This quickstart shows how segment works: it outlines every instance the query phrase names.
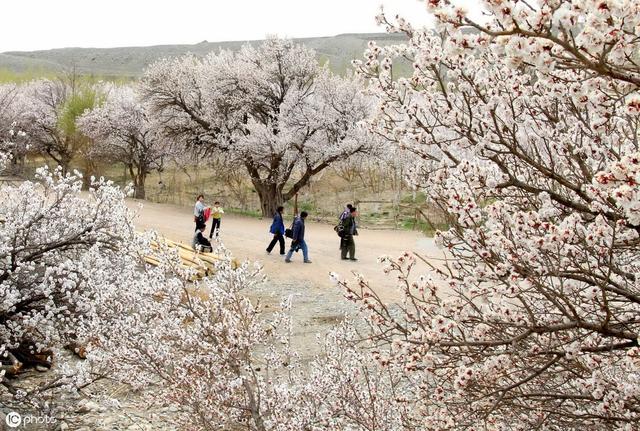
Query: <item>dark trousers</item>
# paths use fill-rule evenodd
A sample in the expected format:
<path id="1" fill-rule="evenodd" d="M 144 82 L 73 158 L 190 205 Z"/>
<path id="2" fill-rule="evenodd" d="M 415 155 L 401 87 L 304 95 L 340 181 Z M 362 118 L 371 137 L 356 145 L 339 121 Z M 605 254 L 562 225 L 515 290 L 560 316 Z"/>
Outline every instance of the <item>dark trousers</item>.
<path id="1" fill-rule="evenodd" d="M 276 233 L 275 233 L 272 240 L 267 248 L 267 252 L 271 252 L 277 242 L 279 242 L 280 252 L 281 256 L 285 254 L 285 241 L 283 236 L 282 233 L 278 232 Z"/>
<path id="2" fill-rule="evenodd" d="M 194 216 L 195 228 L 194 232 L 198 230 L 198 225 L 201 224 L 205 224 L 204 217 L 202 216 Z"/>
<path id="3" fill-rule="evenodd" d="M 212 218 L 212 224 L 211 231 L 209 237 L 210 238 L 212 238 L 214 234 L 215 231 L 217 237 L 219 234 L 221 219 L 219 218 Z"/>
<path id="4" fill-rule="evenodd" d="M 347 252 L 349 254 L 349 258 L 352 259 L 355 257 L 355 243 L 354 239 L 352 235 L 346 235 L 342 238 L 341 245 L 341 258 L 346 260 L 347 256 Z"/>

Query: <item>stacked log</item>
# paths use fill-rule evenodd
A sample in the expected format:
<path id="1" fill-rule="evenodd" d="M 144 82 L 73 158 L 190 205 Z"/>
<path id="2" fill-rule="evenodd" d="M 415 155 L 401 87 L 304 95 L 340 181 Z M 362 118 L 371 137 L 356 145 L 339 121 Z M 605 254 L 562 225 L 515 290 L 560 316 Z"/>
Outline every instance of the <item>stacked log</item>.
<path id="1" fill-rule="evenodd" d="M 224 258 L 217 255 L 217 254 L 198 251 L 184 244 L 172 241 L 168 239 L 162 239 L 162 243 L 170 248 L 176 248 L 180 259 L 180 264 L 182 269 L 191 269 L 195 270 L 194 279 L 200 279 L 213 274 L 215 271 L 215 264 Z M 158 256 L 152 254 L 145 256 L 145 261 L 151 265 L 156 266 L 160 265 L 160 260 Z M 153 250 L 160 250 L 161 244 L 156 241 L 152 241 L 151 246 Z"/>

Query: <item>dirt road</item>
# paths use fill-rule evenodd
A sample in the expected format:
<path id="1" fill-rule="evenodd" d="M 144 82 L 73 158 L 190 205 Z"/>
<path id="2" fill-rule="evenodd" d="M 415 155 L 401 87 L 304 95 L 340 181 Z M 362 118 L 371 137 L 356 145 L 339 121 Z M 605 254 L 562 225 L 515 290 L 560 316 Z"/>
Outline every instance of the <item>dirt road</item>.
<path id="1" fill-rule="evenodd" d="M 332 270 L 345 278 L 350 277 L 353 270 L 364 275 L 378 291 L 386 296 L 394 290 L 394 279 L 385 275 L 376 260 L 380 256 L 386 254 L 397 258 L 404 250 L 420 252 L 423 256 L 441 256 L 440 251 L 433 245 L 433 240 L 418 232 L 389 230 L 371 230 L 360 228 L 356 241 L 356 252 L 357 262 L 339 260 L 339 239 L 330 225 L 307 220 L 305 238 L 309 248 L 309 256 L 313 263 L 302 264 L 302 252 L 294 253 L 293 263 L 286 263 L 278 253 L 278 245 L 269 256 L 265 250 L 272 236 L 268 232 L 271 220 L 224 214 L 221 225 L 221 241 L 237 258 L 261 262 L 268 278 L 275 282 L 296 282 L 321 288 L 330 288 L 329 274 Z M 142 230 L 153 229 L 172 240 L 190 244 L 194 228 L 192 209 L 165 204 L 157 204 L 145 201 L 142 208 L 138 209 L 139 201 L 129 200 L 128 205 L 140 213 L 135 225 Z M 285 225 L 291 224 L 291 215 L 285 214 Z M 210 222 L 205 233 L 209 234 Z"/>

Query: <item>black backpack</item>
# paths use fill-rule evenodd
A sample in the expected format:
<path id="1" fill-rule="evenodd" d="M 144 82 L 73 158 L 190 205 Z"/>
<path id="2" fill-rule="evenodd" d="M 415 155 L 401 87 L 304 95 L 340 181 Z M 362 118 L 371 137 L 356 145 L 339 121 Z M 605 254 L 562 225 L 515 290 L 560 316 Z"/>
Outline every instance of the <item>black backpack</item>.
<path id="1" fill-rule="evenodd" d="M 293 220 L 290 228 L 286 228 L 285 231 L 284 236 L 288 238 L 293 238 L 293 228 L 295 221 L 295 217 L 294 220 Z"/>

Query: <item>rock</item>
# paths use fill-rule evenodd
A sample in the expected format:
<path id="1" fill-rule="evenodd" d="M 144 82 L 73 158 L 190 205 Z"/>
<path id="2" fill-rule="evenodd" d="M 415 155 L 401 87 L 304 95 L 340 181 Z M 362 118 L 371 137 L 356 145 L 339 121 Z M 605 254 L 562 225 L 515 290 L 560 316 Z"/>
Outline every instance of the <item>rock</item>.
<path id="1" fill-rule="evenodd" d="M 106 429 L 113 429 L 114 427 L 110 426 L 117 423 L 121 421 L 121 418 L 118 417 L 101 415 L 100 418 L 100 422 L 102 426 Z"/>
<path id="2" fill-rule="evenodd" d="M 90 412 L 90 409 L 86 406 L 87 400 L 80 400 L 82 401 L 78 402 L 77 407 L 75 411 L 77 413 L 86 413 Z"/>
<path id="3" fill-rule="evenodd" d="M 162 411 L 167 412 L 174 413 L 178 412 L 178 408 L 177 407 L 173 405 L 169 405 L 169 406 L 163 408 Z"/>
<path id="4" fill-rule="evenodd" d="M 81 412 L 101 412 L 106 411 L 106 408 L 98 404 L 97 402 L 89 400 L 83 400 L 78 403 L 79 409 L 76 411 Z"/>
<path id="5" fill-rule="evenodd" d="M 59 426 L 59 430 L 61 431 L 65 431 L 69 429 L 69 425 L 65 422 L 60 422 Z"/>

